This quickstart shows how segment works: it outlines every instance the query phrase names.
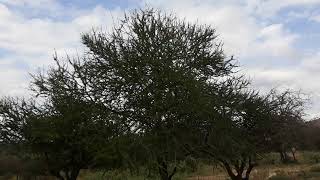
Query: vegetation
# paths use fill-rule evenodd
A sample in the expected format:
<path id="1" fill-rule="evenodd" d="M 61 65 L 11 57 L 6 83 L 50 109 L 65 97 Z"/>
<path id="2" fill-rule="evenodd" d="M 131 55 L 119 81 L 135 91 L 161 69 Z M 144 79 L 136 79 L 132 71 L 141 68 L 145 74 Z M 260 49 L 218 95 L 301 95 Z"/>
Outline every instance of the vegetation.
<path id="1" fill-rule="evenodd" d="M 262 94 L 252 87 L 244 75 L 237 72 L 237 66 L 233 58 L 225 55 L 221 43 L 217 39 L 215 29 L 210 26 L 188 23 L 172 15 L 152 9 L 133 11 L 122 20 L 119 26 L 115 27 L 111 33 L 93 32 L 82 34 L 82 41 L 88 50 L 82 57 L 62 59 L 54 56 L 55 65 L 42 73 L 34 74 L 31 86 L 33 97 L 28 99 L 5 97 L 0 100 L 0 143 L 3 156 L 13 158 L 7 161 L 18 163 L 30 162 L 36 171 L 20 167 L 14 168 L 12 174 L 21 174 L 25 172 L 46 176 L 50 175 L 62 180 L 91 179 L 139 179 L 143 178 L 167 180 L 185 178 L 205 167 L 219 166 L 219 171 L 224 169 L 232 180 L 249 180 L 254 169 L 273 152 L 279 152 L 281 163 L 298 162 L 296 150 L 318 150 L 319 144 L 309 139 L 317 133 L 318 128 L 303 121 L 305 99 L 300 94 L 289 90 L 280 92 L 275 90 Z M 285 179 L 285 175 L 280 174 L 272 179 Z M 80 171 L 92 173 L 88 178 Z M 315 173 L 316 167 L 309 171 Z M 268 162 L 275 163 L 274 159 Z"/>

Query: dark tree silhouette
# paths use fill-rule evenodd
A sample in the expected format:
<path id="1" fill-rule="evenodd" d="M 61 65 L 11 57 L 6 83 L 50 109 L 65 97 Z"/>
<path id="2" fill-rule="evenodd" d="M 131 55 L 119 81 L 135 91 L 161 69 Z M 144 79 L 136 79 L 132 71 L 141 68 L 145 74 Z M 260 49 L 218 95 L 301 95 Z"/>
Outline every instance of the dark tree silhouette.
<path id="1" fill-rule="evenodd" d="M 231 78 L 219 85 L 212 88 L 212 93 L 209 97 L 213 102 L 213 106 L 209 107 L 208 112 L 208 118 L 203 121 L 201 126 L 198 126 L 200 134 L 198 149 L 195 149 L 196 153 L 201 154 L 218 162 L 226 171 L 232 180 L 245 180 L 249 179 L 251 171 L 257 164 L 258 155 L 265 152 L 265 145 L 268 140 L 266 136 L 271 124 L 272 102 L 271 104 L 266 96 L 262 96 L 255 92 L 249 89 L 249 82 L 241 77 L 239 78 Z"/>
<path id="2" fill-rule="evenodd" d="M 49 173 L 62 180 L 76 180 L 80 170 L 95 164 L 95 157 L 101 148 L 107 146 L 112 146 L 112 138 L 116 138 L 118 130 L 116 125 L 114 116 L 102 106 L 95 102 L 87 95 L 87 91 L 85 85 L 77 75 L 75 71 L 61 64 L 56 59 L 57 65 L 46 72 L 46 74 L 38 74 L 33 77 L 33 83 L 32 88 L 35 95 L 34 99 L 29 101 L 14 99 L 3 99 L 0 104 L 1 128 L 1 138 L 5 143 L 12 144 L 18 144 L 24 146 L 24 153 L 29 153 L 31 157 L 39 158 L 46 163 Z"/>
<path id="3" fill-rule="evenodd" d="M 280 154 L 280 158 L 281 162 L 285 163 L 292 162 L 296 162 L 297 160 L 295 156 L 295 149 L 299 148 L 302 143 L 301 140 L 303 136 L 303 128 L 304 122 L 303 118 L 304 114 L 304 107 L 308 100 L 305 95 L 300 92 L 295 92 L 287 90 L 281 93 L 274 90 L 272 90 L 270 94 L 270 98 L 276 103 L 275 107 L 274 112 L 271 136 L 272 149 Z M 292 158 L 289 157 L 288 153 L 292 153 Z"/>
<path id="4" fill-rule="evenodd" d="M 177 169 L 174 165 L 170 168 L 182 153 L 183 139 L 178 132 L 185 132 L 192 122 L 201 113 L 201 106 L 205 104 L 205 86 L 211 81 L 231 73 L 233 66 L 232 59 L 226 59 L 220 43 L 216 39 L 215 29 L 209 26 L 186 23 L 174 16 L 162 13 L 151 9 L 134 11 L 122 21 L 118 28 L 109 34 L 93 32 L 83 35 L 82 39 L 84 44 L 89 48 L 88 59 L 84 64 L 91 71 L 87 71 L 89 79 L 88 84 L 94 91 L 96 98 L 107 104 L 112 110 L 123 114 L 128 124 L 132 124 L 130 130 L 141 135 L 141 139 L 146 148 L 146 154 L 157 162 L 160 176 L 164 180 L 172 179 Z"/>

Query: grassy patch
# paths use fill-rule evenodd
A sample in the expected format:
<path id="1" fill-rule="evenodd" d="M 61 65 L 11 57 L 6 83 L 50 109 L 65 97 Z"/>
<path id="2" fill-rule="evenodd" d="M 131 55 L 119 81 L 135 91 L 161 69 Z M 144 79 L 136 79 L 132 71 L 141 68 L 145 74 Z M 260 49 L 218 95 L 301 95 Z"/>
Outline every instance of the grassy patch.
<path id="1" fill-rule="evenodd" d="M 269 180 L 292 180 L 292 177 L 291 177 L 287 175 L 283 175 L 285 174 L 281 175 L 278 175 L 270 177 Z"/>

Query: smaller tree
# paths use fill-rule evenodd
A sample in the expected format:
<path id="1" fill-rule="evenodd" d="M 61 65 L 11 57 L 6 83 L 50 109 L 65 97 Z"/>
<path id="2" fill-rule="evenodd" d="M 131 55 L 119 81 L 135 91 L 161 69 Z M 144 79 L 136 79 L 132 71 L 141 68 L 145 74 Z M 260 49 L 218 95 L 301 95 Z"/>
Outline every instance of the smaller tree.
<path id="1" fill-rule="evenodd" d="M 1 101 L 0 115 L 2 119 L 1 124 L 1 132 L 3 141 L 10 143 L 15 143 L 24 147 L 25 153 L 29 153 L 31 157 L 39 158 L 45 162 L 51 174 L 62 180 L 76 180 L 80 170 L 96 164 L 96 156 L 100 150 L 113 145 L 113 139 L 117 138 L 119 130 L 116 122 L 116 118 L 103 106 L 93 101 L 88 95 L 88 90 L 78 74 L 72 68 L 60 64 L 57 58 L 55 67 L 47 71 L 46 74 L 40 74 L 33 76 L 33 83 L 32 87 L 36 98 L 32 101 L 20 101 L 12 99 Z"/>
<path id="2" fill-rule="evenodd" d="M 200 145 L 200 153 L 217 161 L 225 169 L 232 180 L 248 180 L 252 170 L 257 164 L 257 160 L 261 153 L 265 152 L 265 147 L 267 140 L 267 133 L 270 127 L 272 107 L 272 103 L 268 99 L 268 98 L 248 89 L 248 82 L 242 78 L 231 78 L 220 86 L 215 92 L 220 92 L 213 95 L 211 98 L 222 100 L 217 102 L 212 110 L 212 118 L 207 121 L 204 126 L 202 138 L 202 145 Z"/>
<path id="3" fill-rule="evenodd" d="M 307 150 L 316 151 L 320 149 L 320 119 L 318 118 L 316 118 L 310 121 L 306 121 L 303 127 L 302 128 L 302 141 L 301 143 L 302 149 Z"/>
<path id="4" fill-rule="evenodd" d="M 299 148 L 302 144 L 301 140 L 303 136 L 303 130 L 304 122 L 303 118 L 304 112 L 304 108 L 307 101 L 304 95 L 299 92 L 294 92 L 287 90 L 281 93 L 274 90 L 272 90 L 268 97 L 273 101 L 274 101 L 275 105 L 272 121 L 271 141 L 271 147 L 273 151 L 279 152 L 281 162 L 285 163 L 297 161 L 295 154 L 295 149 Z M 289 157 L 288 153 L 292 153 L 292 159 Z"/>

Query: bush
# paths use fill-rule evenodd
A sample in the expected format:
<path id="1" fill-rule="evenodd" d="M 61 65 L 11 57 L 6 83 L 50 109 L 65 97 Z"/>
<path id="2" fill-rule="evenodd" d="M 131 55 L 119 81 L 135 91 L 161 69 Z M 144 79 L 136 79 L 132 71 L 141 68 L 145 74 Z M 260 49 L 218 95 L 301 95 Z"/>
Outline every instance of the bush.
<path id="1" fill-rule="evenodd" d="M 21 172 L 23 168 L 23 163 L 17 158 L 13 156 L 2 156 L 4 157 L 0 157 L 0 175 L 7 175 L 8 173 L 17 174 Z"/>
<path id="2" fill-rule="evenodd" d="M 309 151 L 306 151 L 302 152 L 303 159 L 305 163 L 320 163 L 320 154 L 319 152 Z"/>
<path id="3" fill-rule="evenodd" d="M 185 164 L 188 170 L 192 172 L 196 172 L 198 169 L 198 161 L 194 158 L 190 156 L 188 156 L 185 160 Z"/>
<path id="4" fill-rule="evenodd" d="M 260 161 L 259 159 L 259 164 L 272 165 L 276 164 L 280 164 L 280 160 L 279 155 L 278 153 L 273 153 L 275 152 L 272 153 L 264 154 L 262 159 Z"/>

